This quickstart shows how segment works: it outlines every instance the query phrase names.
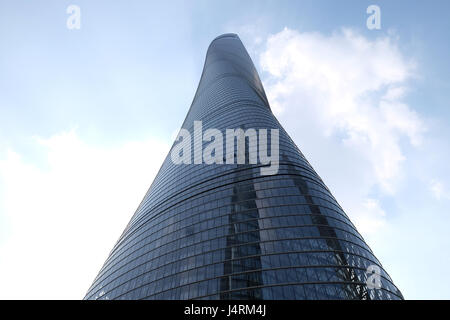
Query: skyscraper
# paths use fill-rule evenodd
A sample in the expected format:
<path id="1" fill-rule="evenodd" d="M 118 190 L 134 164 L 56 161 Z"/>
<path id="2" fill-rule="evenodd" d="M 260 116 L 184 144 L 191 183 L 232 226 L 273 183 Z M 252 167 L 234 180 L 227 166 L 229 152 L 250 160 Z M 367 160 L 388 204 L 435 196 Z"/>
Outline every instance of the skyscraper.
<path id="1" fill-rule="evenodd" d="M 261 169 L 268 165 L 250 162 L 250 139 L 245 142 L 245 163 L 239 163 L 239 150 L 234 148 L 230 165 L 228 152 L 221 163 L 207 164 L 195 154 L 187 154 L 189 161 L 175 164 L 171 153 L 167 156 L 150 188 L 117 242 L 86 295 L 85 299 L 403 299 L 401 294 L 363 239 L 323 182 L 273 115 L 255 67 L 238 36 L 234 34 L 225 34 L 216 38 L 209 46 L 200 83 L 181 130 L 193 133 L 192 150 L 202 150 L 202 136 L 195 133 L 195 123 L 201 122 L 203 129 L 214 128 L 222 132 L 229 128 L 264 130 L 279 129 L 279 159 L 276 172 L 264 175 Z M 378 286 L 370 286 L 372 277 L 371 270 L 377 271 Z M 274 148 L 271 144 L 266 151 L 274 155 Z M 171 152 L 180 143 L 180 139 L 173 144 Z"/>

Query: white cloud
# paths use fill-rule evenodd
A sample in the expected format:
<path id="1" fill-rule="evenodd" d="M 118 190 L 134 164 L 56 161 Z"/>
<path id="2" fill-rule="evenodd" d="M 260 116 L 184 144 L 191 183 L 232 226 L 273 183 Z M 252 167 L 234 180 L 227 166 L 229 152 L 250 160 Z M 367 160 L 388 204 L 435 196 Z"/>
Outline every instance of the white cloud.
<path id="1" fill-rule="evenodd" d="M 268 38 L 265 49 L 260 55 L 260 59 L 266 91 L 273 110 L 295 140 L 303 143 L 299 147 L 308 154 L 308 148 L 315 151 L 316 163 L 323 167 L 329 177 L 340 174 L 331 170 L 348 171 L 349 174 L 341 184 L 352 182 L 352 187 L 346 191 L 354 190 L 352 196 L 343 195 L 346 206 L 352 210 L 362 211 L 350 213 L 364 218 L 359 219 L 381 227 L 385 221 L 385 216 L 378 202 L 366 202 L 371 198 L 370 193 L 375 188 L 387 194 L 394 194 L 402 177 L 402 165 L 406 157 L 403 151 L 403 144 L 406 140 L 412 147 L 421 145 L 425 125 L 417 113 L 403 101 L 409 82 L 415 75 L 415 64 L 401 53 L 394 36 L 389 35 L 371 40 L 350 29 L 343 29 L 328 36 L 314 32 L 302 32 L 286 29 Z M 312 144 L 319 144 L 328 150 L 317 151 Z M 336 165 L 330 168 L 330 156 Z M 326 161 L 318 160 L 321 155 L 326 157 Z"/>
<path id="2" fill-rule="evenodd" d="M 318 33 L 301 33 L 293 30 L 285 29 L 281 32 L 268 38 L 266 51 L 261 55 L 261 66 L 269 75 L 266 86 L 270 101 L 275 113 L 282 116 L 284 112 L 294 112 L 298 114 L 314 111 L 325 134 L 331 135 L 339 131 L 345 134 L 344 142 L 361 150 L 372 163 L 379 184 L 386 191 L 394 191 L 395 180 L 399 173 L 401 163 L 404 159 L 399 141 L 402 135 L 407 136 L 412 144 L 419 145 L 424 127 L 418 115 L 407 105 L 401 102 L 407 80 L 413 75 L 414 64 L 405 59 L 398 50 L 394 41 L 389 36 L 371 41 L 349 29 L 345 29 L 328 37 Z M 292 109 L 286 111 L 286 106 Z"/>
<path id="3" fill-rule="evenodd" d="M 352 212 L 358 212 L 353 222 L 358 226 L 358 231 L 366 235 L 370 235 L 377 232 L 381 229 L 386 226 L 387 222 L 386 219 L 386 215 L 385 211 L 381 207 L 379 202 L 377 199 L 367 198 L 361 202 L 359 206 L 351 208 Z"/>
<path id="4" fill-rule="evenodd" d="M 434 198 L 438 200 L 445 199 L 450 199 L 450 195 L 448 191 L 445 188 L 443 182 L 437 179 L 432 179 L 430 182 L 429 189 L 431 192 Z"/>
<path id="5" fill-rule="evenodd" d="M 0 178 L 3 188 L 1 203 L 1 213 L 9 231 L 0 244 L 0 298 L 34 298 L 78 299 L 82 298 L 148 188 L 170 147 L 167 143 L 153 139 L 125 143 L 119 146 L 109 147 L 101 147 L 87 144 L 72 131 L 53 136 L 48 139 L 37 138 L 36 143 L 41 149 L 47 161 L 45 167 L 40 167 L 14 150 L 9 150 L 5 158 L 0 161 Z"/>

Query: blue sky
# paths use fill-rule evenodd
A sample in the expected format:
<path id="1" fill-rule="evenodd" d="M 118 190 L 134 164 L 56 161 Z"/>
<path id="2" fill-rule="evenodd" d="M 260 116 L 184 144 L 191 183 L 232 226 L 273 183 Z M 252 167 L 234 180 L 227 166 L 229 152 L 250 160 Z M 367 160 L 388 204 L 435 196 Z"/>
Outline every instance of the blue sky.
<path id="1" fill-rule="evenodd" d="M 149 186 L 188 110 L 201 74 L 207 47 L 213 38 L 225 32 L 239 33 L 260 74 L 274 112 L 355 223 L 394 281 L 408 299 L 450 298 L 445 266 L 450 263 L 449 236 L 450 186 L 448 141 L 450 137 L 448 104 L 450 81 L 448 1 L 419 2 L 403 1 L 197 1 L 187 2 L 54 0 L 50 1 L 0 0 L 0 284 L 0 298 L 81 298 L 87 289 Z M 371 3 L 381 7 L 381 30 L 368 30 L 366 9 Z M 73 3 L 81 8 L 81 30 L 68 30 L 66 8 Z"/>

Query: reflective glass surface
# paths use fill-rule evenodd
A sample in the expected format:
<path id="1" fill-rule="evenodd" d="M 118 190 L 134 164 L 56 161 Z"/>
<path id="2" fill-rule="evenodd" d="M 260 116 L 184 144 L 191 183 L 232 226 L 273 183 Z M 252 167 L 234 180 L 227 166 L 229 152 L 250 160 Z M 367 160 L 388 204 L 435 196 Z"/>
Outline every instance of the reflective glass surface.
<path id="1" fill-rule="evenodd" d="M 259 77 L 249 56 L 239 38 L 232 33 L 215 38 L 208 49 L 203 73 L 192 104 L 182 127 L 193 133 L 193 121 L 202 120 L 204 129 L 216 128 L 224 131 L 228 128 L 279 128 L 280 167 L 277 174 L 268 176 L 260 175 L 260 164 L 174 164 L 169 154 L 144 198 L 86 294 L 85 299 L 402 299 L 402 295 L 326 186 L 282 127 L 272 113 Z M 366 269 L 370 264 L 381 267 L 381 289 L 368 289 Z"/>

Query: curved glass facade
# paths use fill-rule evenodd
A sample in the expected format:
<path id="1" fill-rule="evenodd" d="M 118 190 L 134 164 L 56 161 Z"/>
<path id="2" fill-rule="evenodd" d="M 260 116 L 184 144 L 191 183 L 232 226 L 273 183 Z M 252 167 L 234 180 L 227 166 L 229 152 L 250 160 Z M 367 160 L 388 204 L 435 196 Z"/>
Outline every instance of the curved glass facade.
<path id="1" fill-rule="evenodd" d="M 277 175 L 260 175 L 260 164 L 174 164 L 168 155 L 147 193 L 117 242 L 84 299 L 403 299 L 401 294 L 354 226 L 320 178 L 271 112 L 264 90 L 252 61 L 237 35 L 225 34 L 215 39 L 208 49 L 202 76 L 191 107 L 182 127 L 193 133 L 193 121 L 201 120 L 204 128 L 234 128 L 279 128 L 279 169 Z M 381 289 L 368 289 L 366 269 L 371 265 L 379 266 L 381 271 Z"/>

